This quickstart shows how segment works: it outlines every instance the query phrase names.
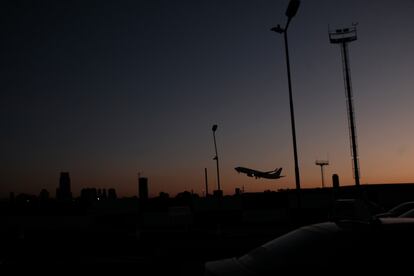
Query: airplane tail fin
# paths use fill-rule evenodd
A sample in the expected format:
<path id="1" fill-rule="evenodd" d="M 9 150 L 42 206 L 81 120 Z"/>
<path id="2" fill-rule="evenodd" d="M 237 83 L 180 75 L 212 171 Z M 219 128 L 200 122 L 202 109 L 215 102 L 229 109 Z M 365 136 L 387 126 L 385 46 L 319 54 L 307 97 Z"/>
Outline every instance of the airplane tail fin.
<path id="1" fill-rule="evenodd" d="M 282 168 L 277 169 L 275 170 L 276 172 L 276 174 L 280 175 L 282 170 Z"/>

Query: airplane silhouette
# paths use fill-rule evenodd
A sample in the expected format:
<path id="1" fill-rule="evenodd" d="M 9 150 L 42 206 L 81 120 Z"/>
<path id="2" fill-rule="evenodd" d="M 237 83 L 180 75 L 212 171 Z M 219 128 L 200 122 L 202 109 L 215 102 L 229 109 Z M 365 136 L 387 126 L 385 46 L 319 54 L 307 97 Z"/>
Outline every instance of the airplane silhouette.
<path id="1" fill-rule="evenodd" d="M 235 170 L 239 173 L 245 173 L 247 176 L 252 177 L 254 176 L 257 180 L 257 178 L 276 179 L 283 177 L 285 177 L 280 175 L 282 170 L 282 168 L 276 168 L 275 170 L 264 172 L 256 170 L 243 167 L 236 167 Z"/>

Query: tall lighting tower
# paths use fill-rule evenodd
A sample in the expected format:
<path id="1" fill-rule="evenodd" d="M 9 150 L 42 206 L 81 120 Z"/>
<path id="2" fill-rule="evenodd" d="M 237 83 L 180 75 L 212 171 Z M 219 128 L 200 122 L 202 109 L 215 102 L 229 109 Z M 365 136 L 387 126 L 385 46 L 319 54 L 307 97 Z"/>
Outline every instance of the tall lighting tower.
<path id="1" fill-rule="evenodd" d="M 341 48 L 342 59 L 343 65 L 343 70 L 347 102 L 348 118 L 350 139 L 351 141 L 351 152 L 353 160 L 353 168 L 355 183 L 356 186 L 359 187 L 360 183 L 359 163 L 357 149 L 357 139 L 354 110 L 352 90 L 350 72 L 350 68 L 348 56 L 348 43 L 352 42 L 357 40 L 357 35 L 356 24 L 349 28 L 339 29 L 333 31 L 329 31 L 329 39 L 332 44 L 339 44 Z"/>

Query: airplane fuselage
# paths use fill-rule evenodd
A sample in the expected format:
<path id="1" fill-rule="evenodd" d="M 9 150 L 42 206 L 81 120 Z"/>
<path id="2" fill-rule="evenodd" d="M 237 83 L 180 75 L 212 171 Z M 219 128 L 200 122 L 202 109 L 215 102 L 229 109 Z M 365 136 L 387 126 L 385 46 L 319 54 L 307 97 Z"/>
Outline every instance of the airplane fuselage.
<path id="1" fill-rule="evenodd" d="M 282 168 L 276 169 L 272 171 L 264 172 L 247 168 L 243 167 L 236 167 L 235 170 L 239 173 L 244 173 L 248 176 L 251 177 L 260 178 L 273 179 L 277 179 L 282 177 L 284 177 L 280 175 Z"/>

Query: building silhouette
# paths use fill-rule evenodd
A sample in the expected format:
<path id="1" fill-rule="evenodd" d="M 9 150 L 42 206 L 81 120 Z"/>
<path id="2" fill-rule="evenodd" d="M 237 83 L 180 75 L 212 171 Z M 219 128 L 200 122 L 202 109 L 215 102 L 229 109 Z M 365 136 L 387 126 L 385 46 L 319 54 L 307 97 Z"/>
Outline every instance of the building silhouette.
<path id="1" fill-rule="evenodd" d="M 71 186 L 71 182 L 69 174 L 69 172 L 61 172 L 60 175 L 59 186 L 56 191 L 56 199 L 60 201 L 70 201 L 72 198 Z"/>
<path id="2" fill-rule="evenodd" d="M 9 199 L 10 203 L 14 203 L 15 199 L 15 193 L 14 192 L 10 192 L 9 195 Z"/>
<path id="3" fill-rule="evenodd" d="M 49 200 L 49 193 L 46 189 L 42 189 L 39 194 L 39 200 L 41 201 L 45 201 Z"/>
<path id="4" fill-rule="evenodd" d="M 103 189 L 102 190 L 102 200 L 107 200 L 108 198 L 107 194 L 107 190 L 105 188 Z"/>
<path id="5" fill-rule="evenodd" d="M 108 191 L 108 200 L 116 200 L 117 198 L 117 194 L 115 189 L 114 188 L 110 188 Z"/>
<path id="6" fill-rule="evenodd" d="M 148 178 L 144 177 L 139 177 L 138 179 L 139 199 L 142 200 L 148 200 L 149 195 L 148 190 Z"/>

